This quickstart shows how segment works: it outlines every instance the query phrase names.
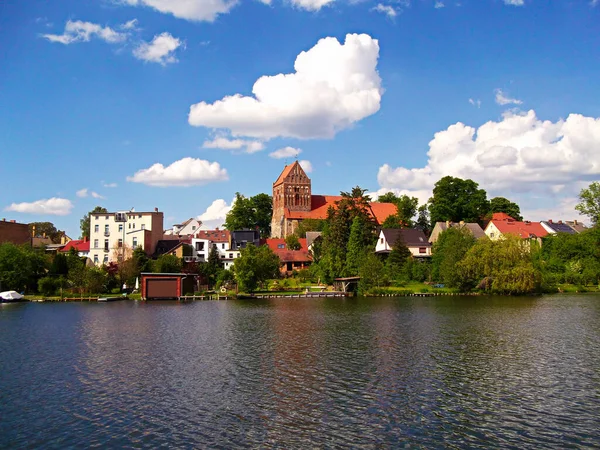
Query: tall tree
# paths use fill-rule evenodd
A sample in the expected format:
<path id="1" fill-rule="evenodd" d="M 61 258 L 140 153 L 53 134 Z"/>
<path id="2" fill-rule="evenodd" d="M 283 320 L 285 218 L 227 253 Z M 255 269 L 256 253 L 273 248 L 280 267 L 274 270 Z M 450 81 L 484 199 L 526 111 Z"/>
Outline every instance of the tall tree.
<path id="1" fill-rule="evenodd" d="M 286 237 L 285 240 L 287 248 L 287 249 L 292 250 L 299 250 L 302 248 L 298 238 L 295 234 L 291 234 Z"/>
<path id="2" fill-rule="evenodd" d="M 584 215 L 588 216 L 594 225 L 597 225 L 600 221 L 600 182 L 593 182 L 588 187 L 581 190 L 579 196 L 580 202 L 575 207 L 575 209 Z"/>
<path id="3" fill-rule="evenodd" d="M 30 233 L 36 237 L 41 237 L 45 236 L 51 239 L 53 243 L 60 243 L 60 239 L 64 233 L 56 228 L 53 223 L 49 222 L 33 222 L 29 224 L 29 229 Z"/>
<path id="4" fill-rule="evenodd" d="M 416 227 L 420 229 L 427 235 L 429 235 L 432 228 L 431 223 L 429 216 L 429 212 L 428 207 L 425 203 L 418 208 L 418 218 L 416 223 Z"/>
<path id="5" fill-rule="evenodd" d="M 396 242 L 392 248 L 392 250 L 388 256 L 386 262 L 386 268 L 389 275 L 391 279 L 398 279 L 402 274 L 407 261 L 410 256 L 411 258 L 411 253 L 407 246 L 400 237 Z"/>
<path id="6" fill-rule="evenodd" d="M 388 217 L 382 226 L 385 228 L 401 228 L 405 227 L 412 228 L 414 225 L 414 218 L 417 213 L 418 207 L 418 199 L 414 197 L 410 197 L 406 195 L 397 196 L 392 192 L 381 195 L 378 199 L 378 202 L 383 203 L 393 203 L 397 208 L 397 213 Z"/>
<path id="7" fill-rule="evenodd" d="M 81 239 L 90 237 L 90 215 L 93 215 L 95 213 L 108 213 L 108 211 L 105 207 L 97 206 L 89 213 L 84 215 L 82 219 L 80 219 Z"/>
<path id="8" fill-rule="evenodd" d="M 350 234 L 347 246 L 345 273 L 348 276 L 354 276 L 358 275 L 361 263 L 365 260 L 366 254 L 374 251 L 373 247 L 374 235 L 371 230 L 367 227 L 362 216 L 358 215 L 353 220 L 350 229 Z"/>
<path id="9" fill-rule="evenodd" d="M 521 216 L 520 207 L 515 203 L 503 197 L 495 197 L 490 200 L 490 208 L 489 212 L 490 216 L 494 213 L 499 213 L 501 212 L 507 214 L 517 221 L 522 221 L 523 217 Z"/>
<path id="10" fill-rule="evenodd" d="M 470 222 L 480 222 L 489 211 L 489 204 L 485 190 L 479 188 L 477 183 L 469 179 L 465 180 L 450 176 L 446 176 L 439 180 L 435 185 L 432 196 L 429 201 L 429 209 L 431 224 L 442 221 L 450 221 L 457 222 L 461 221 Z"/>
<path id="11" fill-rule="evenodd" d="M 248 198 L 238 192 L 231 210 L 227 213 L 224 227 L 231 231 L 246 229 L 254 229 L 259 228 L 261 237 L 265 238 L 270 236 L 270 230 L 272 215 L 272 197 L 264 193 Z"/>
<path id="12" fill-rule="evenodd" d="M 240 258 L 235 259 L 234 266 L 234 270 L 235 278 L 241 291 L 248 292 L 254 292 L 258 286 L 270 279 L 278 277 L 279 273 L 280 261 L 278 256 L 267 246 L 256 247 L 252 244 L 241 250 Z"/>
<path id="13" fill-rule="evenodd" d="M 325 220 L 317 219 L 312 219 L 308 218 L 310 219 L 305 219 L 299 224 L 297 230 L 296 228 L 296 233 L 299 238 L 306 238 L 306 232 L 313 231 L 318 231 L 323 232 L 325 225 Z"/>
<path id="14" fill-rule="evenodd" d="M 438 239 L 433 247 L 432 264 L 432 275 L 434 280 L 442 282 L 446 284 L 450 287 L 458 287 L 460 283 L 460 275 L 458 269 L 458 264 L 476 241 L 473 235 L 467 228 L 451 227 L 440 234 Z"/>

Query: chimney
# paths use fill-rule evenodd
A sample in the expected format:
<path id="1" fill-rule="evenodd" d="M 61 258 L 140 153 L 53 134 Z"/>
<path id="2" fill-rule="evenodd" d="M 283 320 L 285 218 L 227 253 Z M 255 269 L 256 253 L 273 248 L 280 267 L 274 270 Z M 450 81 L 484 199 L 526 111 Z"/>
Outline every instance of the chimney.
<path id="1" fill-rule="evenodd" d="M 449 228 L 451 224 L 451 222 L 450 221 L 446 221 L 446 226 Z"/>
<path id="2" fill-rule="evenodd" d="M 574 225 L 578 225 L 578 220 L 574 220 L 573 223 L 574 221 Z"/>
<path id="3" fill-rule="evenodd" d="M 460 225 L 464 225 L 465 222 L 462 220 L 460 221 Z"/>
<path id="4" fill-rule="evenodd" d="M 32 236 L 34 239 L 35 235 L 35 228 L 36 228 L 34 224 L 32 227 Z M 5 221 L 5 219 L 2 220 Z"/>
<path id="5" fill-rule="evenodd" d="M 548 221 L 549 224 L 552 224 L 553 222 L 550 218 Z"/>
<path id="6" fill-rule="evenodd" d="M 88 236 L 84 237 L 83 241 L 85 244 L 88 240 L 88 237 L 86 237 Z"/>
<path id="7" fill-rule="evenodd" d="M 4 222 L 7 220 L 4 218 L 1 220 Z"/>
<path id="8" fill-rule="evenodd" d="M 16 220 L 10 220 L 10 223 L 16 223 Z"/>
<path id="9" fill-rule="evenodd" d="M 564 221 L 560 220 L 559 219 L 558 224 L 562 224 L 563 222 Z"/>
<path id="10" fill-rule="evenodd" d="M 159 211 L 158 207 L 155 207 L 154 210 L 154 212 L 158 212 Z"/>

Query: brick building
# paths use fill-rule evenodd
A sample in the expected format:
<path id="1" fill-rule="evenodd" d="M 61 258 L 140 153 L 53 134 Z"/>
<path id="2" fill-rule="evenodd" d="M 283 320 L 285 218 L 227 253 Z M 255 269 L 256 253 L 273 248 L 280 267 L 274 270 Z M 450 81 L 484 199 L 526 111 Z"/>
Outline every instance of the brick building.
<path id="1" fill-rule="evenodd" d="M 14 220 L 6 221 L 6 219 L 2 219 L 0 222 L 0 243 L 10 242 L 18 245 L 27 244 L 31 245 L 31 237 L 29 231 L 28 224 L 24 224 L 18 223 Z"/>

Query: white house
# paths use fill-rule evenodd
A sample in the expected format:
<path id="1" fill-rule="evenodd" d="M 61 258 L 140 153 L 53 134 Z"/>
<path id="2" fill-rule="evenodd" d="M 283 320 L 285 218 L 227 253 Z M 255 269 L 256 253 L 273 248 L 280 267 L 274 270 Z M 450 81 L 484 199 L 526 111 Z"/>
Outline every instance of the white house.
<path id="1" fill-rule="evenodd" d="M 232 267 L 234 260 L 240 256 L 240 251 L 231 249 L 231 233 L 227 230 L 214 229 L 216 230 L 201 230 L 196 233 L 192 239 L 192 245 L 195 253 L 196 261 L 203 262 L 208 261 L 208 257 L 211 249 L 216 248 L 220 259 L 226 270 Z"/>
<path id="2" fill-rule="evenodd" d="M 397 241 L 401 240 L 415 258 L 430 257 L 432 244 L 428 240 L 423 231 L 415 229 L 403 228 L 405 229 L 381 229 L 376 246 L 375 253 L 390 253 Z"/>
<path id="3" fill-rule="evenodd" d="M 113 213 L 90 213 L 90 246 L 89 257 L 97 265 L 106 264 L 120 260 L 123 256 L 128 257 L 133 249 L 140 247 L 149 255 L 154 253 L 156 245 L 163 235 L 163 213 L 156 208 L 153 212 L 137 212 L 133 210 Z"/>
<path id="4" fill-rule="evenodd" d="M 195 234 L 201 230 L 209 230 L 209 228 L 203 225 L 201 221 L 197 219 L 191 218 L 180 224 L 174 224 L 172 228 L 168 230 L 165 230 L 164 235 L 168 236 L 172 235 L 183 236 L 191 236 Z"/>

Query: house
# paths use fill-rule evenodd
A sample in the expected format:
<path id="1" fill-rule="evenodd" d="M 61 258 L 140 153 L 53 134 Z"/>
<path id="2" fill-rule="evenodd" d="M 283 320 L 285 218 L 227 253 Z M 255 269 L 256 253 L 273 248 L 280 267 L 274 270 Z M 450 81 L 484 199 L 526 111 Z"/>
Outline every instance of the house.
<path id="1" fill-rule="evenodd" d="M 90 242 L 86 236 L 83 240 L 71 240 L 62 247 L 59 251 L 62 253 L 68 253 L 73 249 L 77 252 L 79 257 L 84 258 L 88 258 L 90 251 Z"/>
<path id="2" fill-rule="evenodd" d="M 137 212 L 133 210 L 109 213 L 90 213 L 90 257 L 96 265 L 120 261 L 123 257 L 127 259 L 135 248 L 141 247 L 148 256 L 154 254 L 158 241 L 162 239 L 164 215 L 155 208 L 153 212 Z"/>
<path id="3" fill-rule="evenodd" d="M 202 230 L 208 230 L 209 228 L 203 225 L 201 221 L 197 219 L 191 218 L 180 224 L 174 224 L 171 229 L 165 230 L 164 233 L 165 236 L 190 236 L 194 235 L 197 231 Z"/>
<path id="4" fill-rule="evenodd" d="M 244 248 L 249 244 L 253 244 L 255 246 L 260 246 L 260 230 L 256 229 L 244 229 L 242 230 L 238 230 L 231 232 L 231 237 L 230 248 L 233 250 L 240 250 Z"/>
<path id="5" fill-rule="evenodd" d="M 477 240 L 486 236 L 484 231 L 479 224 L 475 223 L 466 223 L 462 221 L 457 223 L 455 222 L 445 221 L 447 222 L 436 222 L 434 227 L 429 238 L 429 242 L 433 244 L 436 242 L 442 232 L 450 228 L 459 228 L 468 230 Z"/>
<path id="6" fill-rule="evenodd" d="M 290 274 L 295 270 L 297 271 L 308 267 L 312 261 L 308 251 L 306 238 L 302 238 L 298 239 L 301 247 L 299 250 L 292 250 L 288 249 L 285 239 L 279 238 L 271 238 L 265 240 L 265 244 L 278 256 L 281 262 L 280 270 L 282 274 Z"/>
<path id="7" fill-rule="evenodd" d="M 575 231 L 575 232 L 580 233 L 587 230 L 588 228 L 580 222 L 578 220 L 575 220 L 571 221 L 566 221 L 565 223 Z"/>
<path id="8" fill-rule="evenodd" d="M 31 245 L 31 236 L 29 232 L 28 224 L 24 224 L 18 223 L 14 220 L 7 221 L 3 218 L 0 222 L 0 244 L 5 243 L 12 243 L 18 245 L 26 244 Z"/>
<path id="9" fill-rule="evenodd" d="M 195 261 L 204 262 L 208 261 L 208 257 L 211 249 L 213 248 L 217 251 L 220 260 L 223 264 L 225 269 L 230 269 L 233 265 L 234 260 L 240 256 L 240 252 L 231 248 L 231 233 L 227 230 L 222 230 L 218 229 L 212 230 L 201 230 L 192 238 L 191 243 L 194 251 Z"/>
<path id="10" fill-rule="evenodd" d="M 492 240 L 497 240 L 507 234 L 515 235 L 527 240 L 531 238 L 538 239 L 546 236 L 550 233 L 538 222 L 525 221 L 521 222 L 517 221 L 505 213 L 494 213 L 490 221 L 484 230 L 486 235 Z"/>
<path id="11" fill-rule="evenodd" d="M 297 161 L 292 164 L 287 165 L 273 184 L 273 213 L 271 225 L 271 238 L 284 238 L 294 233 L 301 222 L 306 219 L 326 219 L 329 207 L 335 207 L 336 202 L 341 200 L 342 196 L 318 195 L 312 195 L 311 181 Z M 370 202 L 370 212 L 378 224 L 382 224 L 387 217 L 397 213 L 397 208 L 394 204 Z"/>
<path id="12" fill-rule="evenodd" d="M 172 255 L 182 259 L 187 262 L 192 262 L 196 261 L 193 249 L 191 243 L 191 238 L 180 240 L 159 240 L 152 258 L 155 259 L 163 255 Z"/>
<path id="13" fill-rule="evenodd" d="M 576 231 L 571 227 L 565 223 L 561 221 L 555 222 L 553 220 L 544 221 L 540 222 L 543 228 L 550 234 L 565 233 L 572 234 L 576 234 Z"/>
<path id="14" fill-rule="evenodd" d="M 401 240 L 411 253 L 412 256 L 417 258 L 430 257 L 432 244 L 428 240 L 423 231 L 418 229 L 404 228 L 402 229 L 383 229 L 380 231 L 375 251 L 379 254 L 385 254 L 390 253 L 396 243 Z"/>

